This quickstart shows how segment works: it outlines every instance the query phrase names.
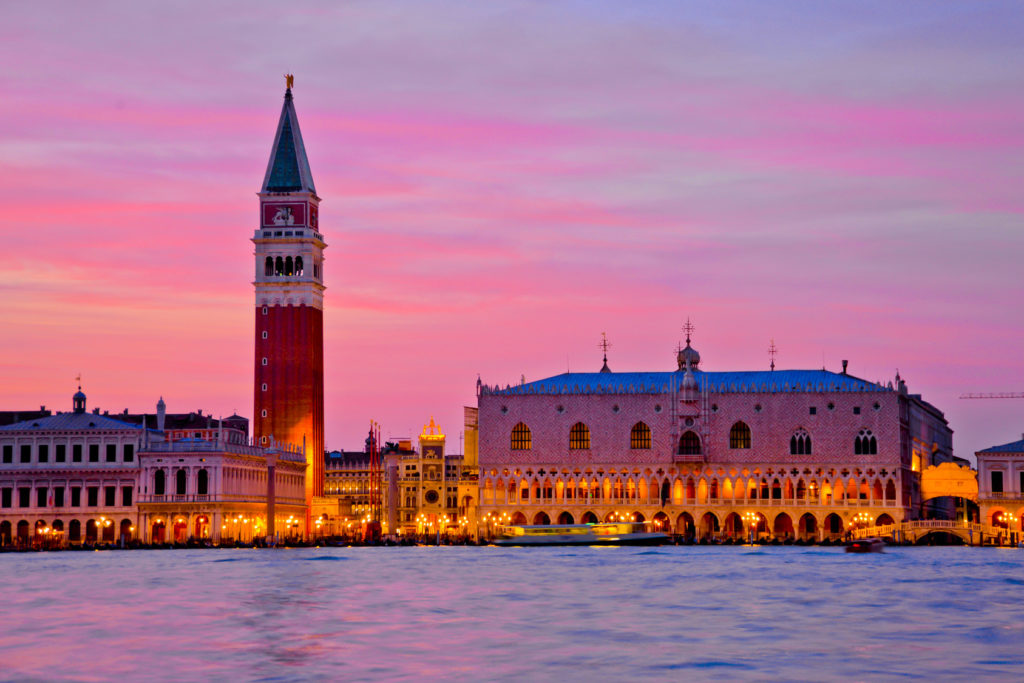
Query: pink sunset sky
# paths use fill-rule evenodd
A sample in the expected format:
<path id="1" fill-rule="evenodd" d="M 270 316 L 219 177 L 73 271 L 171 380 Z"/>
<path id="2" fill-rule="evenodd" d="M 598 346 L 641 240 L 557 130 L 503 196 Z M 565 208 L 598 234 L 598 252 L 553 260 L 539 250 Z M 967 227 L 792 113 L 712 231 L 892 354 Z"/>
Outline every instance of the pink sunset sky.
<path id="1" fill-rule="evenodd" d="M 1024 400 L 957 400 L 962 392 L 1024 391 L 1024 268 L 1024 14 L 1016 3 L 467 2 L 230 3 L 8 3 L 0 27 L 0 216 L 7 255 L 0 276 L 0 409 L 69 409 L 79 371 L 92 408 L 151 412 L 162 395 L 170 412 L 252 413 L 253 246 L 258 199 L 288 72 L 296 74 L 295 102 L 321 205 L 320 224 L 327 241 L 325 326 L 327 447 L 360 449 L 370 418 L 382 422 L 385 436 L 415 435 L 433 414 L 457 451 L 463 405 L 474 405 L 477 374 L 489 385 L 601 368 L 600 333 L 608 333 L 612 370 L 672 370 L 683 322 L 691 317 L 705 370 L 767 369 L 769 339 L 778 345 L 778 367 L 839 369 L 844 358 L 855 376 L 888 382 L 899 369 L 908 386 L 947 413 L 958 456 L 1022 437 Z"/>

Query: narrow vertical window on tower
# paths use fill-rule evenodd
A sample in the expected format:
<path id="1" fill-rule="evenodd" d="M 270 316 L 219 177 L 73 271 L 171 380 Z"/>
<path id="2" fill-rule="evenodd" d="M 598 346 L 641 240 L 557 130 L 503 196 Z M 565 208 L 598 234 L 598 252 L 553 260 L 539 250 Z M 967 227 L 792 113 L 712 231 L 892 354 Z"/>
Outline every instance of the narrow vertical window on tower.
<path id="1" fill-rule="evenodd" d="M 301 256 L 297 256 L 295 259 L 295 276 L 303 276 L 303 260 Z"/>
<path id="2" fill-rule="evenodd" d="M 274 272 L 274 266 L 272 257 L 268 256 L 265 263 L 265 276 L 272 276 Z"/>

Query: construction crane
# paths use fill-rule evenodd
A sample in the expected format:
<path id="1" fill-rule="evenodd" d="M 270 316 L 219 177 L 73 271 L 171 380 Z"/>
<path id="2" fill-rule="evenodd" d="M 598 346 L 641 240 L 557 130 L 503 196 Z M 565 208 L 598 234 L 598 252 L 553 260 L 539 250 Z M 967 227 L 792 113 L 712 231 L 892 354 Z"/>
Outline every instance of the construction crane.
<path id="1" fill-rule="evenodd" d="M 1024 398 L 1024 392 L 996 392 L 994 393 L 964 393 L 959 396 L 960 399 L 1015 399 Z"/>

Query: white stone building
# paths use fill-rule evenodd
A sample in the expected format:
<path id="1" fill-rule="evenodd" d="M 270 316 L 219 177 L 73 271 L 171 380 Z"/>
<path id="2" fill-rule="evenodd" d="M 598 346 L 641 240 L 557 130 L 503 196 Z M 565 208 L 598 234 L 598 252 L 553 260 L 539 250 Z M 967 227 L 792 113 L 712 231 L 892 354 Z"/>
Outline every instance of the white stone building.
<path id="1" fill-rule="evenodd" d="M 139 468 L 137 455 L 143 440 L 143 428 L 86 410 L 86 397 L 80 389 L 73 397 L 73 411 L 11 424 L 0 428 L 0 545 L 18 544 L 23 546 L 88 542 L 114 542 L 134 539 L 137 526 L 136 485 Z"/>
<path id="2" fill-rule="evenodd" d="M 988 448 L 975 453 L 977 460 L 979 506 L 982 522 L 997 527 L 1005 528 L 1017 534 L 1024 528 L 1022 521 L 1024 517 L 1024 437 L 1021 440 Z"/>
<path id="3" fill-rule="evenodd" d="M 168 442 L 151 443 L 140 452 L 139 503 L 141 538 L 146 543 L 183 542 L 193 540 L 250 542 L 270 536 L 281 538 L 304 536 L 306 513 L 305 496 L 306 460 L 300 447 L 273 445 L 263 447 L 239 438 L 238 432 L 225 432 L 219 440 L 190 439 Z"/>

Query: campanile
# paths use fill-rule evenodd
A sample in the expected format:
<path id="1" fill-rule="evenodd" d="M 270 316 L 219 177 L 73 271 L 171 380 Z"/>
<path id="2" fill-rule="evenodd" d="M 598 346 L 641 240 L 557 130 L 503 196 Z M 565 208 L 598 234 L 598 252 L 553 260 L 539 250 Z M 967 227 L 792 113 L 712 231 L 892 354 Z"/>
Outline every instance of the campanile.
<path id="1" fill-rule="evenodd" d="M 315 189 L 295 111 L 290 77 L 259 199 L 259 224 L 252 241 L 255 245 L 255 323 L 254 436 L 263 444 L 274 442 L 304 446 L 307 464 L 306 501 L 308 511 L 313 497 L 322 495 L 324 430 L 323 327 L 323 251 L 326 246 L 319 228 L 318 207 L 320 200 Z"/>

